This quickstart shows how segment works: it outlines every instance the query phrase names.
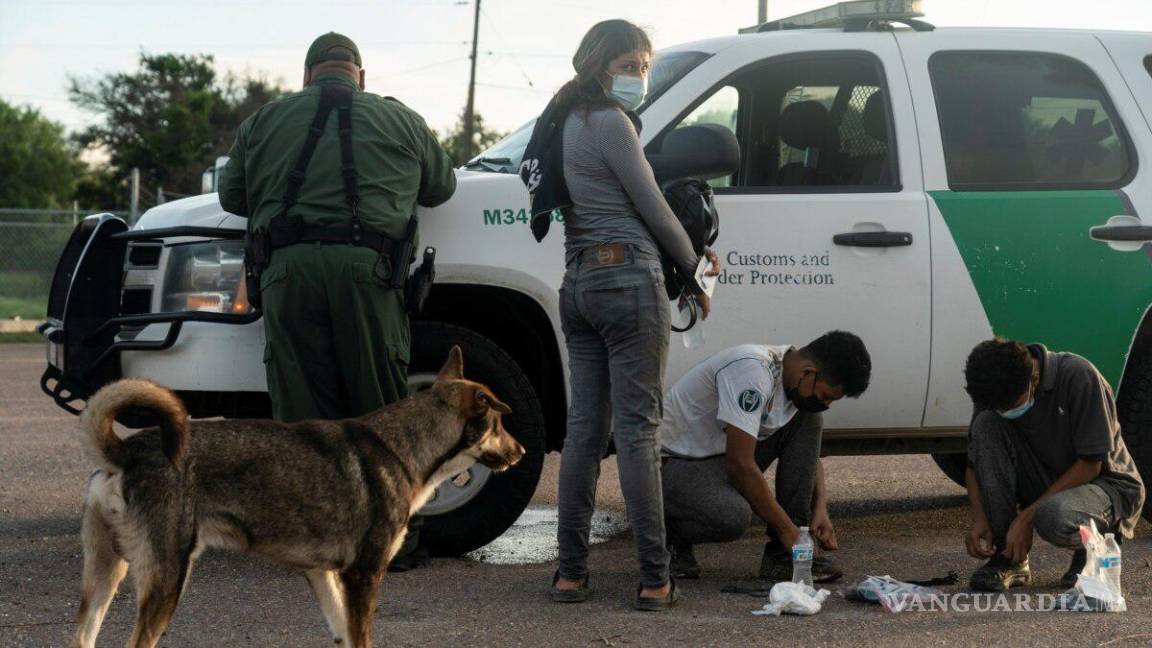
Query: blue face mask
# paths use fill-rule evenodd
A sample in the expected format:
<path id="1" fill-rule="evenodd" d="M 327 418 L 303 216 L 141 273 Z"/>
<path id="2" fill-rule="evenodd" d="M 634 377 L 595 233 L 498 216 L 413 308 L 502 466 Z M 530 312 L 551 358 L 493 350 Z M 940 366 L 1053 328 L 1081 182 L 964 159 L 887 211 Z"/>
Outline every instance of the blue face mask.
<path id="1" fill-rule="evenodd" d="M 1030 383 L 1029 388 L 1029 397 L 1025 403 L 1017 407 L 1008 410 L 998 411 L 998 414 L 1005 419 L 1012 420 L 1018 419 L 1029 411 L 1034 404 L 1035 383 Z"/>
<path id="2" fill-rule="evenodd" d="M 1005 419 L 1012 420 L 1018 419 L 1029 411 L 1034 404 L 1034 398 L 1030 397 L 1027 402 L 1020 406 L 1009 410 L 999 411 L 998 414 Z"/>
<path id="3" fill-rule="evenodd" d="M 627 111 L 635 110 L 644 100 L 647 90 L 647 78 L 621 75 L 612 75 L 612 88 L 605 93 Z"/>

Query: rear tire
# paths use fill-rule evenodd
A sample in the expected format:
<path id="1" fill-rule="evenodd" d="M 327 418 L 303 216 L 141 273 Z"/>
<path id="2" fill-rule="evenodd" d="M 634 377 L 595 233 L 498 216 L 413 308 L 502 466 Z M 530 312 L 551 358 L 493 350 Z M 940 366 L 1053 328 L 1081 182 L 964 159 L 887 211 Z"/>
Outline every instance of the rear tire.
<path id="1" fill-rule="evenodd" d="M 513 410 L 503 418 L 504 427 L 525 447 L 526 453 L 519 463 L 503 473 L 492 474 L 476 494 L 457 508 L 426 518 L 420 541 L 435 556 L 455 556 L 482 547 L 503 534 L 519 517 L 533 496 L 543 467 L 545 430 L 542 407 L 534 389 L 517 363 L 495 343 L 470 329 L 438 322 L 416 321 L 412 323 L 412 342 L 409 374 L 436 373 L 443 364 L 452 346 L 459 345 L 463 352 L 465 378 L 485 384 Z"/>
<path id="2" fill-rule="evenodd" d="M 952 481 L 958 485 L 966 488 L 966 480 L 967 458 L 967 454 L 931 454 L 932 458 L 944 474 Z"/>
<path id="3" fill-rule="evenodd" d="M 1124 389 L 1118 400 L 1117 406 L 1123 439 L 1146 486 L 1152 478 L 1152 359 L 1145 357 L 1134 361 L 1134 365 L 1125 372 Z M 1142 513 L 1144 518 L 1152 522 L 1152 507 L 1146 498 Z"/>

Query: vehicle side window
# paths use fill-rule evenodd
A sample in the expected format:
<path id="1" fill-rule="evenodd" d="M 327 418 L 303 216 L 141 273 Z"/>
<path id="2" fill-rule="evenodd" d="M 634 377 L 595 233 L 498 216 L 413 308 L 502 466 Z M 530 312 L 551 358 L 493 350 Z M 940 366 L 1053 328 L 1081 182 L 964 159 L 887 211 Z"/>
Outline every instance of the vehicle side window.
<path id="1" fill-rule="evenodd" d="M 955 51 L 935 53 L 928 62 L 938 110 L 949 186 L 955 190 L 1114 188 L 1124 185 L 1132 170 L 1132 146 L 1103 86 L 1091 70 L 1081 62 L 1062 55 L 1033 52 L 989 52 Z"/>
<path id="2" fill-rule="evenodd" d="M 736 176 L 712 184 L 781 193 L 802 193 L 832 191 L 892 191 L 899 187 L 889 115 L 890 108 L 882 86 L 880 63 L 867 54 L 823 52 L 772 59 L 738 72 L 681 120 L 676 127 L 707 121 L 732 127 L 742 148 L 742 169 Z"/>
<path id="3" fill-rule="evenodd" d="M 1146 56 L 1143 61 L 1144 66 L 1151 76 L 1152 74 L 1152 55 Z"/>

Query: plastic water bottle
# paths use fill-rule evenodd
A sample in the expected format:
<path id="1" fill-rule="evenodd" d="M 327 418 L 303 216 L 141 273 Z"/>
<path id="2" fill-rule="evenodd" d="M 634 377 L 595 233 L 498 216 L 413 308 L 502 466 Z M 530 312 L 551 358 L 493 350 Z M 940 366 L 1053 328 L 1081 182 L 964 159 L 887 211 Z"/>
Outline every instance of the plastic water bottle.
<path id="1" fill-rule="evenodd" d="M 1114 602 L 1123 600 L 1121 588 L 1121 549 L 1112 533 L 1107 533 L 1104 538 L 1103 551 L 1096 557 L 1099 577 L 1107 586 L 1114 596 Z"/>
<path id="2" fill-rule="evenodd" d="M 814 546 L 808 526 L 800 527 L 800 536 L 792 547 L 792 554 L 793 572 L 792 583 L 802 583 L 810 587 L 813 585 L 812 568 Z"/>

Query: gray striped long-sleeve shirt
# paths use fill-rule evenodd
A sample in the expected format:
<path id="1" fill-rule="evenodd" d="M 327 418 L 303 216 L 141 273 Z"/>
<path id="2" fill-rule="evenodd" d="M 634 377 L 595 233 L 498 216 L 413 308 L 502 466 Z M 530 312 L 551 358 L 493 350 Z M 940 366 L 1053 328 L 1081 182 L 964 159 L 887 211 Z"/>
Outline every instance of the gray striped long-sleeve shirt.
<path id="1" fill-rule="evenodd" d="M 564 176 L 573 204 L 565 219 L 566 257 L 570 261 L 584 248 L 608 242 L 629 243 L 655 255 L 659 253 L 656 243 L 666 251 L 685 277 L 693 277 L 699 260 L 692 248 L 690 240 L 661 193 L 632 123 L 621 110 L 614 108 L 593 110 L 587 113 L 577 107 L 565 120 L 563 138 Z M 689 292 L 698 293 L 700 288 L 690 281 Z"/>

